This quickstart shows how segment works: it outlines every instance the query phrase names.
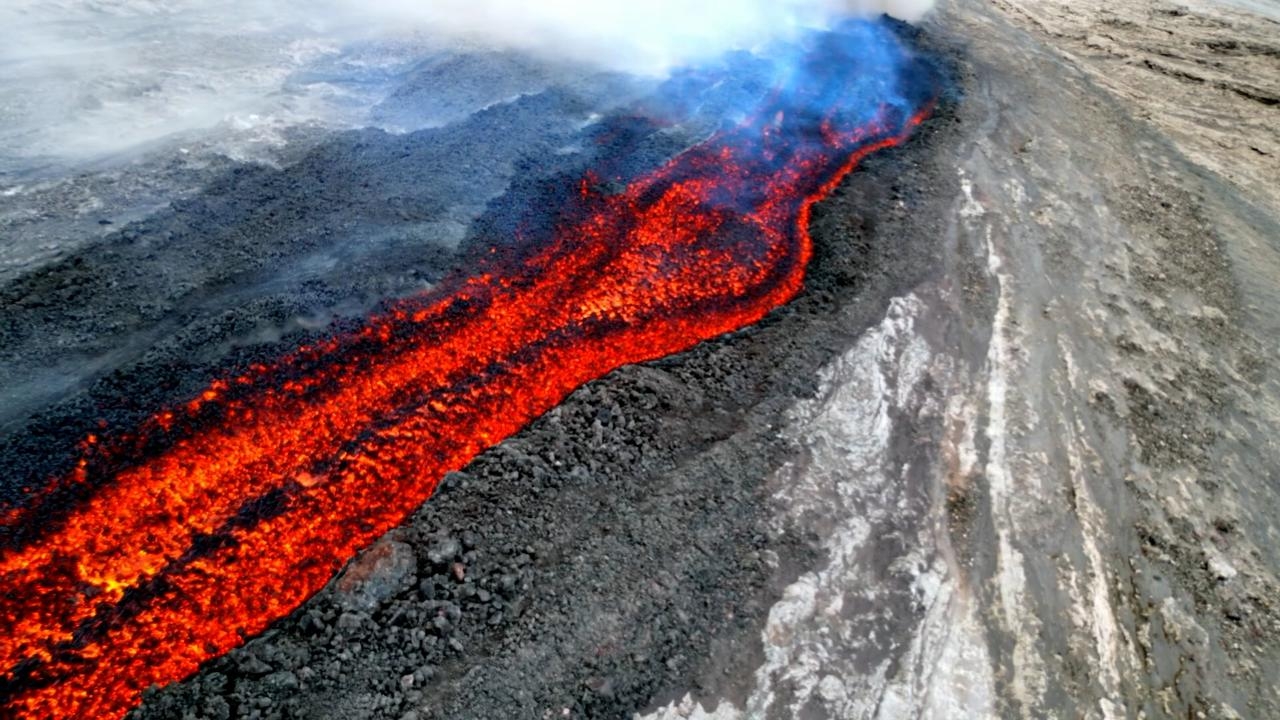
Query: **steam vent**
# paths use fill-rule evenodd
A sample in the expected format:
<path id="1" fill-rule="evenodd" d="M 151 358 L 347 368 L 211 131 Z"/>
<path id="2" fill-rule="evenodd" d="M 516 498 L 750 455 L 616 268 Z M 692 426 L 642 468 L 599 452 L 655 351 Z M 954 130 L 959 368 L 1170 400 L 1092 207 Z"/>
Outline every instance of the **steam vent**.
<path id="1" fill-rule="evenodd" d="M 1010 0 L 583 3 L 128 0 L 18 1 L 0 9 L 0 615 L 0 718 L 174 720 L 557 719 L 1280 718 L 1280 119 L 1280 3 Z"/>

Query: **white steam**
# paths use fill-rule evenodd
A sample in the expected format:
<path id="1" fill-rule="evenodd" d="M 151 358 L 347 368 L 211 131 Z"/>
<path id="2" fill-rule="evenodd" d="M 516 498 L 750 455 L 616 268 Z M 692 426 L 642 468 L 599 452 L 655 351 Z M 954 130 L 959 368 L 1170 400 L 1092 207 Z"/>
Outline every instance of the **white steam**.
<path id="1" fill-rule="evenodd" d="M 885 13 L 907 21 L 917 20 L 932 6 L 932 0 L 618 0 L 429 0 L 387 0 L 370 4 L 361 0 L 333 0 L 366 22 L 372 22 L 385 32 L 410 28 L 483 46 L 514 49 L 636 73 L 657 74 L 735 49 L 751 48 L 772 40 L 783 39 L 805 29 L 824 28 L 849 15 L 876 16 Z"/>
<path id="2" fill-rule="evenodd" d="M 216 132 L 258 144 L 275 142 L 283 128 L 310 121 L 341 125 L 361 125 L 385 88 L 378 83 L 418 60 L 427 49 L 511 49 L 553 60 L 653 76 L 734 49 L 751 48 L 813 28 L 823 28 L 849 14 L 874 15 L 885 12 L 911 22 L 929 8 L 929 0 L 287 0 L 5 0 L 0 1 L 0 190 L 7 171 L 56 158 L 67 161 L 99 157 L 186 134 Z"/>

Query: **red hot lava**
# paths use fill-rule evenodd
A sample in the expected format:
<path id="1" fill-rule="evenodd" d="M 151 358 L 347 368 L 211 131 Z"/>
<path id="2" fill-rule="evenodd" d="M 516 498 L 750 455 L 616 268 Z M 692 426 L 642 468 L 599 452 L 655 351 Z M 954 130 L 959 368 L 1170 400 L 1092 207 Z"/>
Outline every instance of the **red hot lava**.
<path id="1" fill-rule="evenodd" d="M 0 701 L 9 713 L 30 717 L 117 718 L 138 702 L 142 689 L 180 679 L 289 612 L 324 585 L 357 550 L 400 522 L 431 495 L 440 479 L 559 403 L 571 390 L 620 366 L 683 351 L 698 342 L 753 323 L 798 292 L 811 251 L 809 211 L 868 153 L 900 142 L 922 119 L 873 98 L 877 112 L 849 112 L 837 103 L 820 115 L 796 112 L 777 94 L 754 120 L 696 146 L 614 195 L 596 195 L 584 179 L 573 220 L 562 225 L 543 249 L 512 267 L 494 267 L 373 317 L 361 331 L 309 346 L 243 376 L 216 382 L 185 406 L 162 412 L 114 450 L 101 450 L 90 437 L 77 470 L 63 481 L 93 488 L 55 524 L 0 554 L 0 669 L 5 673 Z M 31 513 L 16 511 L 5 523 L 32 522 Z M 161 437 L 161 450 L 120 450 L 140 446 Z"/>

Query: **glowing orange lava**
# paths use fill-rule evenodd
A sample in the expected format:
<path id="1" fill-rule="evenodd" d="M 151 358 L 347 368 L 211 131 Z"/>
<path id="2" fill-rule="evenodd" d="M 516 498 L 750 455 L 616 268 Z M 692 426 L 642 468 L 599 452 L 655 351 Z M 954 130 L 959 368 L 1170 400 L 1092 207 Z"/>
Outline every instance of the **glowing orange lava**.
<path id="1" fill-rule="evenodd" d="M 144 687 L 182 678 L 288 613 L 323 586 L 357 550 L 399 523 L 431 495 L 441 477 L 526 425 L 579 386 L 622 365 L 665 356 L 754 322 L 798 292 L 810 254 L 809 211 L 867 154 L 899 142 L 924 116 L 904 118 L 886 107 L 877 121 L 847 128 L 831 117 L 807 129 L 805 142 L 795 142 L 783 110 L 714 137 L 614 195 L 597 195 L 584 180 L 574 216 L 542 250 L 511 268 L 496 259 L 490 268 L 372 318 L 362 330 L 301 349 L 271 365 L 212 385 L 185 406 L 161 413 L 131 437 L 169 437 L 159 451 L 100 450 L 88 439 L 79 469 L 65 483 L 92 483 L 93 490 L 52 526 L 0 554 L 0 668 L 5 674 L 4 708 L 25 717 L 114 718 L 136 704 Z M 5 522 L 32 522 L 16 511 Z"/>

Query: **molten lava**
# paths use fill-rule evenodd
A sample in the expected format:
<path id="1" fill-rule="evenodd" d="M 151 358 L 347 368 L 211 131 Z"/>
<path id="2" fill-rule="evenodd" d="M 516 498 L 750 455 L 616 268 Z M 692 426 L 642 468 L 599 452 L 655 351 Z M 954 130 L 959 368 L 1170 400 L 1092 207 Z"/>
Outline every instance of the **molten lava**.
<path id="1" fill-rule="evenodd" d="M 557 404 L 575 388 L 622 365 L 657 358 L 755 322 L 799 291 L 812 248 L 807 228 L 810 210 L 867 154 L 899 142 L 924 116 L 895 95 L 867 96 L 896 81 L 859 82 L 838 57 L 820 72 L 803 66 L 745 122 L 710 138 L 612 195 L 597 194 L 589 177 L 567 201 L 567 218 L 539 250 L 516 262 L 495 257 L 485 268 L 371 318 L 361 330 L 309 346 L 238 377 L 218 381 L 184 406 L 160 412 L 148 424 L 113 444 L 89 437 L 77 469 L 61 482 L 90 488 L 68 510 L 0 553 L 0 670 L 5 673 L 0 701 L 9 712 L 31 717 L 117 717 L 136 704 L 144 687 L 182 678 L 288 613 L 323 586 L 356 551 L 399 523 L 431 495 L 439 480 Z M 10 511 L 5 524 L 34 523 L 45 515 L 33 509 Z"/>

